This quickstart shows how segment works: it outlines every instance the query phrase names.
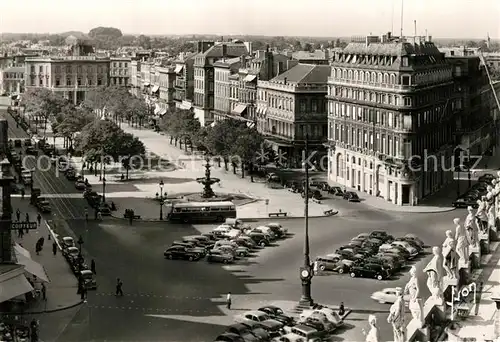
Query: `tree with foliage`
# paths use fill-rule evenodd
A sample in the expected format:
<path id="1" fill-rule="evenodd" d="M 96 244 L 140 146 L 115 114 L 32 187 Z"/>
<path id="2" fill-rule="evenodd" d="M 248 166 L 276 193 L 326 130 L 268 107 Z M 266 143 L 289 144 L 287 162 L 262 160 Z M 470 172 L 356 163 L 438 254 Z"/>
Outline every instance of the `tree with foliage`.
<path id="1" fill-rule="evenodd" d="M 246 165 L 250 171 L 251 180 L 253 183 L 253 167 L 256 159 L 256 155 L 262 148 L 264 140 L 261 134 L 254 128 L 249 128 L 246 124 L 238 126 L 238 134 L 235 141 L 230 149 L 232 154 L 240 159 L 241 167 L 241 174 L 243 179 L 245 175 L 244 171 Z"/>
<path id="2" fill-rule="evenodd" d="M 83 128 L 92 122 L 96 119 L 95 115 L 85 107 L 75 107 L 71 105 L 68 105 L 62 109 L 62 111 L 56 117 L 53 126 L 53 132 L 60 136 L 65 138 L 68 142 L 68 146 L 72 147 L 75 133 L 81 132 Z"/>
<path id="3" fill-rule="evenodd" d="M 131 158 L 134 156 L 143 156 L 146 152 L 144 144 L 136 137 L 131 134 L 124 132 L 119 138 L 117 142 L 119 144 L 120 154 L 117 159 L 120 160 L 126 171 L 126 177 L 125 179 L 129 180 L 129 172 L 131 165 Z"/>
<path id="4" fill-rule="evenodd" d="M 23 95 L 23 100 L 26 111 L 32 113 L 37 117 L 42 117 L 44 122 L 44 136 L 45 136 L 47 125 L 49 118 L 58 114 L 68 105 L 68 101 L 60 95 L 45 88 L 39 88 L 35 89 L 28 89 Z"/>
<path id="5" fill-rule="evenodd" d="M 199 120 L 195 117 L 193 111 L 175 108 L 170 110 L 161 118 L 159 125 L 160 129 L 170 135 L 170 143 L 172 143 L 174 139 L 176 147 L 178 142 L 184 142 L 185 149 L 187 150 L 187 145 L 190 144 L 192 149 L 194 140 L 197 140 L 196 136 L 199 134 L 200 128 Z"/>
<path id="6" fill-rule="evenodd" d="M 302 48 L 303 51 L 306 51 L 311 52 L 313 49 L 312 45 L 309 43 L 304 43 L 303 47 Z"/>

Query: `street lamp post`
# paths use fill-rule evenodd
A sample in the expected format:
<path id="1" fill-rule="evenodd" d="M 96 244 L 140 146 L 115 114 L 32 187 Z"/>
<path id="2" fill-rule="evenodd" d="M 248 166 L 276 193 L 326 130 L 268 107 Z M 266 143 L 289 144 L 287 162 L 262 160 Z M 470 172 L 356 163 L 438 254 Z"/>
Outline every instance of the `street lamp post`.
<path id="1" fill-rule="evenodd" d="M 102 179 L 103 191 L 103 203 L 107 202 L 106 201 L 105 195 L 106 179 L 105 177 L 106 173 L 106 168 L 104 163 L 103 168 L 103 175 Z"/>
<path id="2" fill-rule="evenodd" d="M 77 243 L 79 246 L 79 250 L 78 261 L 79 269 L 81 270 L 83 262 L 82 250 L 82 246 L 84 243 L 84 241 L 81 235 L 80 235 L 77 241 Z"/>
<path id="3" fill-rule="evenodd" d="M 164 184 L 162 179 L 159 184 L 160 190 L 160 195 L 159 199 L 160 205 L 160 220 L 163 220 L 163 209 L 164 201 L 163 188 Z"/>
<path id="4" fill-rule="evenodd" d="M 304 207 L 305 225 L 304 250 L 304 265 L 300 269 L 300 275 L 302 286 L 302 294 L 300 299 L 299 304 L 303 306 L 312 306 L 314 302 L 311 296 L 311 280 L 313 275 L 312 273 L 310 261 L 309 238 L 308 215 L 309 190 L 309 186 L 308 155 L 308 137 L 306 134 L 304 155 L 305 179 L 304 201 L 305 209 Z"/>

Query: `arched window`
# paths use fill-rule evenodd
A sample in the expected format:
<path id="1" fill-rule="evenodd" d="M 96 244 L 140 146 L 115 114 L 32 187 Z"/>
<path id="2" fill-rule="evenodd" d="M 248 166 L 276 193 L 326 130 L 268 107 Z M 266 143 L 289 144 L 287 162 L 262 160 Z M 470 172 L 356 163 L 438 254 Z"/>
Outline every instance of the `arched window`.
<path id="1" fill-rule="evenodd" d="M 341 69 L 336 69 L 336 76 L 339 80 L 341 77 Z"/>
<path id="2" fill-rule="evenodd" d="M 396 84 L 396 78 L 395 74 L 391 74 L 390 77 L 390 84 Z"/>
<path id="3" fill-rule="evenodd" d="M 359 74 L 357 70 L 355 70 L 354 73 L 354 80 L 357 81 L 358 81 L 358 78 Z"/>
<path id="4" fill-rule="evenodd" d="M 389 75 L 386 73 L 384 73 L 383 78 L 383 82 L 384 84 L 388 84 L 389 82 Z"/>
<path id="5" fill-rule="evenodd" d="M 364 77 L 365 75 L 363 71 L 360 71 L 359 76 L 359 80 L 362 82 L 366 81 L 364 79 Z"/>
<path id="6" fill-rule="evenodd" d="M 371 74 L 371 80 L 369 80 L 373 83 L 377 82 L 376 81 L 376 74 L 377 73 L 373 72 Z"/>
<path id="7" fill-rule="evenodd" d="M 343 68 L 342 74 L 342 78 L 345 79 L 347 78 L 347 71 L 344 69 Z"/>
<path id="8" fill-rule="evenodd" d="M 341 153 L 338 153 L 336 159 L 336 175 L 342 177 L 343 177 L 344 163 L 344 159 Z"/>
<path id="9" fill-rule="evenodd" d="M 377 77 L 377 81 L 378 83 L 382 83 L 383 79 L 382 81 L 382 73 L 378 73 Z"/>
<path id="10" fill-rule="evenodd" d="M 352 80 L 353 76 L 352 74 L 352 70 L 349 70 L 348 73 L 348 79 L 351 80 Z"/>

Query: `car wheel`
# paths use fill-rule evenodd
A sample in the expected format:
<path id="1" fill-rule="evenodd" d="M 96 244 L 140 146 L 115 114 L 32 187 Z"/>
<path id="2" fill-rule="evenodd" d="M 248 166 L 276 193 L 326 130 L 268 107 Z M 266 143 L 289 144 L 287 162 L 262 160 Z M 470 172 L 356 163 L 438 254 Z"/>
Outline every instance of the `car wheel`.
<path id="1" fill-rule="evenodd" d="M 244 257 L 245 255 L 245 253 L 244 252 L 240 252 L 239 255 L 240 257 Z"/>
<path id="2" fill-rule="evenodd" d="M 357 275 L 353 272 L 350 273 L 351 278 L 355 278 L 356 276 Z"/>
<path id="3" fill-rule="evenodd" d="M 225 264 L 227 264 L 229 261 L 230 260 L 224 259 L 223 262 Z"/>
<path id="4" fill-rule="evenodd" d="M 343 274 L 344 273 L 344 269 L 342 268 L 341 268 L 338 270 L 339 274 Z"/>
<path id="5" fill-rule="evenodd" d="M 193 256 L 189 256 L 188 260 L 191 261 L 193 261 L 194 260 Z"/>
<path id="6" fill-rule="evenodd" d="M 171 260 L 172 260 L 173 256 L 172 258 L 172 255 L 168 255 L 167 258 Z"/>
<path id="7" fill-rule="evenodd" d="M 319 268 L 321 271 L 325 271 L 326 268 L 325 265 L 320 265 Z"/>
<path id="8" fill-rule="evenodd" d="M 377 277 L 377 280 L 383 280 L 383 277 L 381 275 L 377 275 L 376 279 Z"/>
<path id="9" fill-rule="evenodd" d="M 267 244 L 263 241 L 262 241 L 258 244 L 262 247 L 265 247 L 266 245 Z"/>
<path id="10" fill-rule="evenodd" d="M 224 222 L 224 217 L 222 216 L 217 216 L 217 221 L 220 222 Z"/>

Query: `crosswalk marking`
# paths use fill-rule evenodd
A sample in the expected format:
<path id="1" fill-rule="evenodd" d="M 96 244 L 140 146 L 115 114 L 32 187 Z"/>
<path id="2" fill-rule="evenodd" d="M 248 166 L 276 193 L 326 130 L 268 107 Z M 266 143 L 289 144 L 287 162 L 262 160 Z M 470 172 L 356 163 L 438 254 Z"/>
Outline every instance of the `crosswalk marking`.
<path id="1" fill-rule="evenodd" d="M 189 300 L 211 300 L 214 298 L 202 297 L 194 297 L 172 296 L 166 295 L 144 294 L 135 294 L 131 293 L 133 294 L 124 294 L 124 297 L 133 297 L 160 298 L 168 299 Z M 111 296 L 116 297 L 116 293 L 114 293 L 97 292 L 93 294 L 96 296 Z"/>
<path id="2" fill-rule="evenodd" d="M 92 305 L 90 304 L 86 306 L 90 309 L 116 310 L 125 311 L 135 311 L 148 312 L 171 313 L 177 313 L 181 312 L 184 314 L 208 314 L 212 315 L 218 310 L 210 310 L 212 311 L 204 310 L 199 310 L 183 309 L 181 310 L 173 308 L 160 308 L 138 307 L 132 307 L 114 306 Z"/>

